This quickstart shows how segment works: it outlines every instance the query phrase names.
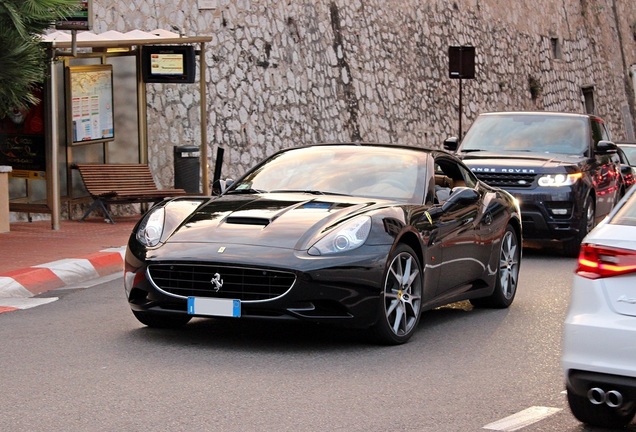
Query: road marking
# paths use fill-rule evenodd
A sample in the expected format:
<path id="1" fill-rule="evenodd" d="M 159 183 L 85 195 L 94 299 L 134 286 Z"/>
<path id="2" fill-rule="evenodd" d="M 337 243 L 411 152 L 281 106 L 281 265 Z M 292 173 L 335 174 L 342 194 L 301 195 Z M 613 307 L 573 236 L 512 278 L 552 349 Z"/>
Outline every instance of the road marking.
<path id="1" fill-rule="evenodd" d="M 562 410 L 561 409 L 548 407 L 533 406 L 503 419 L 496 421 L 485 426 L 482 428 L 490 430 L 510 432 L 515 431 L 544 419 Z"/>
<path id="2" fill-rule="evenodd" d="M 38 298 L 34 297 L 30 297 L 26 298 L 22 297 L 10 297 L 4 298 L 0 296 L 0 313 L 9 312 L 23 309 L 27 309 L 51 303 L 59 299 L 58 297 L 42 297 Z M 57 288 L 55 291 L 86 289 L 115 280 L 122 277 L 122 274 L 116 273 L 85 281 L 69 285 L 61 288 Z"/>
<path id="3" fill-rule="evenodd" d="M 27 309 L 50 303 L 58 300 L 58 297 L 51 297 L 47 298 L 0 298 L 0 313 L 4 312 L 8 312 L 20 309 Z"/>

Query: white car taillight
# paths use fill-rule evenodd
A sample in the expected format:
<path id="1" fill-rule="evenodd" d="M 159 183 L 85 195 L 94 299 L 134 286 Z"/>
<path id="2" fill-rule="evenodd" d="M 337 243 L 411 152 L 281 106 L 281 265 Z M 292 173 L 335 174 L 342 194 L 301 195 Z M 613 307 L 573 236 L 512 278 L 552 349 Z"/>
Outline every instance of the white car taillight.
<path id="1" fill-rule="evenodd" d="M 627 249 L 599 246 L 592 244 L 582 244 L 578 260 L 578 265 L 575 273 L 581 276 L 590 279 L 606 278 L 631 273 L 636 272 L 636 251 Z"/>

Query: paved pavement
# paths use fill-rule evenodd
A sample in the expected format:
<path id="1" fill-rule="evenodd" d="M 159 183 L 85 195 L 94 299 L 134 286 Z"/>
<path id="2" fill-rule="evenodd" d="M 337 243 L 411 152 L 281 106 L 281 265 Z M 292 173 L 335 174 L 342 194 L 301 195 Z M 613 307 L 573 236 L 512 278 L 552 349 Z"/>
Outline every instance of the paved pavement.
<path id="1" fill-rule="evenodd" d="M 90 218 L 83 221 L 61 221 L 59 230 L 52 230 L 50 221 L 20 222 L 11 223 L 9 232 L 0 234 L 0 305 L 0 313 L 28 307 L 39 304 L 33 298 L 45 292 L 123 271 L 123 258 L 127 242 L 133 227 L 141 216 L 115 217 L 115 224 L 106 223 L 103 218 Z M 41 303 L 51 300 L 41 299 Z"/>

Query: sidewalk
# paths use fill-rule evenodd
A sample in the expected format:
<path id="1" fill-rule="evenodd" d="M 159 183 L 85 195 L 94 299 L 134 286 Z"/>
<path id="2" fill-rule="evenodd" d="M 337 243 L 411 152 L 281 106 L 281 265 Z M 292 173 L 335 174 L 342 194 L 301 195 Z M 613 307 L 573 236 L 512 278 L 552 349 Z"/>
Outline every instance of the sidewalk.
<path id="1" fill-rule="evenodd" d="M 19 222 L 10 223 L 10 232 L 0 234 L 0 299 L 32 297 L 50 290 L 123 271 L 123 257 L 128 239 L 135 224 L 142 216 L 136 215 L 115 218 L 115 224 L 106 223 L 103 218 L 90 218 L 83 222 L 65 220 L 60 222 L 60 230 L 51 230 L 51 221 Z M 0 301 L 0 312 L 6 311 L 6 307 Z"/>

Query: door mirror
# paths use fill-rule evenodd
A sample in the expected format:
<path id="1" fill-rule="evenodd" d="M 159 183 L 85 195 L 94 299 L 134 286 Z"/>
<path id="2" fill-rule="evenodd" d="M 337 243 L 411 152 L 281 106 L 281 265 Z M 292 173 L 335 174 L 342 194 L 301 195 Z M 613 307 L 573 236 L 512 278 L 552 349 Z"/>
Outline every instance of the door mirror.
<path id="1" fill-rule="evenodd" d="M 601 140 L 596 144 L 595 149 L 595 153 L 600 154 L 607 154 L 616 153 L 617 151 L 617 145 L 614 143 L 610 141 L 605 140 Z"/>
<path id="2" fill-rule="evenodd" d="M 448 151 L 454 152 L 458 149 L 459 139 L 456 137 L 449 137 L 444 141 L 443 145 L 444 149 Z"/>
<path id="3" fill-rule="evenodd" d="M 465 187 L 457 187 L 452 190 L 450 197 L 444 202 L 442 206 L 442 211 L 446 212 L 457 208 L 458 207 L 462 207 L 474 204 L 479 200 L 479 193 L 475 190 L 471 188 Z"/>

